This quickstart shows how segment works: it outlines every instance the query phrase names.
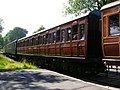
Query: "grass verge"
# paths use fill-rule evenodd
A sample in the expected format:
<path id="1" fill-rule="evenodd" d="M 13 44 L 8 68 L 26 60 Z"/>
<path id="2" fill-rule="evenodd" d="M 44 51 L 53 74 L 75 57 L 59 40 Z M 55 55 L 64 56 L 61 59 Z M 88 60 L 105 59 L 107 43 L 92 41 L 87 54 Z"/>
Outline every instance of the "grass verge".
<path id="1" fill-rule="evenodd" d="M 26 60 L 23 60 L 23 62 L 18 62 L 11 59 L 2 55 L 1 53 L 0 55 L 0 71 L 4 71 L 15 70 L 28 69 L 38 69 L 38 67 L 29 63 L 26 62 Z"/>

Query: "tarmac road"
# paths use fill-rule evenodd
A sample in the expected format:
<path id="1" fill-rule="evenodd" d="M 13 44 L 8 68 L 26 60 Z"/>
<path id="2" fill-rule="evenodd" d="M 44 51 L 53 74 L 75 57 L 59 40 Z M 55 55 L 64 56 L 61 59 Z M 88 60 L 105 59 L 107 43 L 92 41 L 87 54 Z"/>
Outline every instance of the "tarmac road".
<path id="1" fill-rule="evenodd" d="M 119 90 L 119 89 L 107 86 L 103 86 L 87 82 L 71 77 L 64 75 L 51 71 L 43 69 L 38 69 L 40 70 L 24 70 L 12 71 L 4 72 L 0 72 L 0 90 Z"/>

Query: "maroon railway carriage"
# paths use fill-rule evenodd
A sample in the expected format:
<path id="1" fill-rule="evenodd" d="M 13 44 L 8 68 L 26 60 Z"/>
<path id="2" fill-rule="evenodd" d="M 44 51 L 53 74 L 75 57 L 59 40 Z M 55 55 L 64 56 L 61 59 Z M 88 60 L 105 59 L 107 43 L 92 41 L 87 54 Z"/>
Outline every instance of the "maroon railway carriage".
<path id="1" fill-rule="evenodd" d="M 16 41 L 14 41 L 10 43 L 3 48 L 6 50 L 4 50 L 7 55 L 16 55 L 20 57 L 28 57 L 30 58 L 32 62 L 37 62 L 37 64 L 50 67 L 61 70 L 67 70 L 73 72 L 92 72 L 96 73 L 97 72 L 103 71 L 105 70 L 103 62 L 104 60 L 109 65 L 120 65 L 120 0 L 117 1 L 109 4 L 108 4 L 102 7 L 101 12 L 96 10 L 91 12 L 90 13 L 78 18 L 63 24 L 57 26 L 38 33 L 31 36 L 20 39 L 17 42 L 17 47 L 16 45 Z M 32 57 L 37 57 L 37 60 Z M 102 16 L 101 14 L 102 11 Z"/>
<path id="2" fill-rule="evenodd" d="M 57 65 L 60 69 L 64 68 L 62 69 L 73 71 L 74 71 L 79 69 L 78 73 L 82 68 L 82 71 L 86 72 L 90 71 L 95 72 L 104 71 L 103 67 L 102 58 L 101 31 L 99 25 L 99 19 L 101 18 L 101 14 L 100 11 L 96 10 L 92 12 L 90 12 L 90 13 L 78 18 L 68 22 L 49 29 L 38 33 L 29 37 L 28 37 L 18 40 L 17 45 L 17 53 L 18 55 L 27 56 L 35 56 L 44 57 L 45 59 L 46 60 L 41 60 L 40 63 L 50 66 L 57 68 Z"/>
<path id="3" fill-rule="evenodd" d="M 23 38 L 19 40 L 18 39 L 17 46 L 17 53 L 20 54 L 30 54 L 48 56 L 52 57 L 57 56 L 72 57 L 95 58 L 101 57 L 101 50 L 98 49 L 101 49 L 101 45 L 100 43 L 101 37 L 100 39 L 101 32 L 99 29 L 99 22 L 98 24 L 100 17 L 100 12 L 98 11 L 94 11 L 84 16 L 71 21 L 60 25 L 49 29 L 31 36 L 29 37 Z"/>
<path id="4" fill-rule="evenodd" d="M 104 60 L 108 63 L 106 64 L 113 65 L 119 65 L 120 67 L 120 0 L 115 2 L 114 2 L 106 5 L 102 7 L 101 11 L 102 13 L 102 46 L 103 56 L 103 60 Z"/>

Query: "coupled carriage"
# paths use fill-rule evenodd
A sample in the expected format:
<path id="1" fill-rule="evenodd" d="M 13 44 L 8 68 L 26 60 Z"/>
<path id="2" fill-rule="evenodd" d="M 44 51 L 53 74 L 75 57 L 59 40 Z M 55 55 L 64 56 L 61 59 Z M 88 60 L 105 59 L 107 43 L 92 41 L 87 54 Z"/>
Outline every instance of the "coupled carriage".
<path id="1" fill-rule="evenodd" d="M 101 11 L 97 10 L 95 10 L 83 16 L 65 23 L 46 30 L 40 32 L 31 36 L 20 39 L 12 42 L 4 47 L 5 50 L 4 50 L 7 55 L 11 56 L 32 58 L 30 61 L 35 62 L 39 65 L 44 66 L 51 67 L 55 69 L 63 70 L 67 70 L 71 72 L 84 73 L 95 73 L 104 72 L 106 68 L 104 62 L 109 65 L 115 65 L 119 66 L 120 64 L 120 1 L 117 1 L 106 5 L 102 7 Z"/>

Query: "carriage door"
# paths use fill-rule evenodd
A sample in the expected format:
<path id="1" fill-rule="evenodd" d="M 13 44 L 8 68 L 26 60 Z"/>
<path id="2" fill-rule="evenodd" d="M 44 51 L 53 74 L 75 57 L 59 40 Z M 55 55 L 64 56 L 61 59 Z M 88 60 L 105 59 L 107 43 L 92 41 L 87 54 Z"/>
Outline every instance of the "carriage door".
<path id="1" fill-rule="evenodd" d="M 120 16 L 119 12 L 114 12 L 116 13 L 112 13 L 104 16 L 103 19 L 103 51 L 104 57 L 109 58 L 120 58 Z"/>

